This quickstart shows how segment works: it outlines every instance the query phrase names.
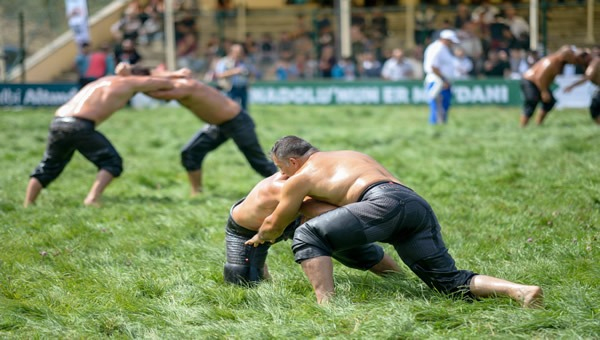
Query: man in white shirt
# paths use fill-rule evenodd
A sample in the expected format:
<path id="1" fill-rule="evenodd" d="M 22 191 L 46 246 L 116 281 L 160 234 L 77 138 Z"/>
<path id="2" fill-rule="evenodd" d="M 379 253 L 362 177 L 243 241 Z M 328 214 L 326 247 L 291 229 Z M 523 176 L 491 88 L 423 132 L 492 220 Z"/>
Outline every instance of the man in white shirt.
<path id="1" fill-rule="evenodd" d="M 386 80 L 396 81 L 413 78 L 414 74 L 414 70 L 411 64 L 405 60 L 403 50 L 399 48 L 395 48 L 392 52 L 392 57 L 385 62 L 382 69 L 381 74 L 382 78 Z"/>
<path id="2" fill-rule="evenodd" d="M 455 58 L 451 49 L 453 44 L 459 43 L 459 40 L 455 32 L 451 30 L 443 30 L 440 34 L 439 38 L 428 46 L 424 53 L 424 72 L 426 73 L 425 82 L 425 88 L 430 107 L 430 117 L 429 121 L 431 124 L 446 123 L 448 118 L 448 112 L 452 98 L 450 80 L 454 74 L 454 62 Z"/>

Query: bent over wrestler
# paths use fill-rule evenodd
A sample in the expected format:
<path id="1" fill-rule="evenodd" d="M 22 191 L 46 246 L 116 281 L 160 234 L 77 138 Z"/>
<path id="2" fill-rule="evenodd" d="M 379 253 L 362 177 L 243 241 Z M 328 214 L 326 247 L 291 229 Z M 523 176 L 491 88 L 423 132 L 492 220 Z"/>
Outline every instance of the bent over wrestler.
<path id="1" fill-rule="evenodd" d="M 255 171 L 265 178 L 277 172 L 277 168 L 267 157 L 263 151 L 256 134 L 254 121 L 236 102 L 222 94 L 214 88 L 192 79 L 173 79 L 173 90 L 159 91 L 149 93 L 153 98 L 168 100 L 176 100 L 200 119 L 208 123 L 197 133 L 192 138 L 184 147 L 181 153 L 182 165 L 187 171 L 191 187 L 191 196 L 196 195 L 202 191 L 202 163 L 207 154 L 216 149 L 230 138 L 232 139 Z"/>
<path id="2" fill-rule="evenodd" d="M 122 160 L 114 147 L 106 137 L 94 129 L 127 103 L 132 96 L 138 92 L 165 90 L 173 88 L 171 80 L 148 76 L 133 77 L 111 76 L 106 76 L 90 83 L 84 87 L 70 100 L 56 111 L 53 120 L 50 125 L 47 146 L 42 160 L 32 173 L 28 184 L 24 204 L 25 208 L 34 203 L 40 192 L 59 176 L 72 157 L 76 150 L 97 167 L 98 171 L 96 179 L 84 201 L 85 205 L 99 205 L 101 194 L 114 178 L 120 176 L 122 169 Z M 120 63 L 116 70 L 117 75 L 124 66 Z"/>
<path id="3" fill-rule="evenodd" d="M 227 261 L 224 267 L 224 277 L 226 282 L 243 285 L 251 285 L 270 277 L 265 262 L 271 244 L 293 238 L 295 230 L 304 220 L 319 215 L 336 207 L 329 204 L 305 197 L 299 211 L 301 216 L 296 216 L 285 228 L 281 236 L 271 242 L 267 242 L 256 247 L 244 244 L 256 235 L 257 231 L 266 217 L 272 213 L 277 206 L 282 187 L 287 177 L 279 172 L 260 181 L 245 198 L 234 204 L 231 209 L 226 227 L 226 255 Z M 400 271 L 398 266 L 389 255 L 383 254 L 383 250 L 379 247 L 375 247 L 371 255 L 373 262 L 368 264 L 360 264 L 361 269 L 369 269 L 376 274 L 382 275 L 390 271 Z M 354 255 L 343 252 L 333 254 L 334 258 L 350 265 Z"/>
<path id="4" fill-rule="evenodd" d="M 328 302 L 334 292 L 332 253 L 341 252 L 363 254 L 362 263 L 373 263 L 369 253 L 362 250 L 378 241 L 392 244 L 405 264 L 430 287 L 449 294 L 460 293 L 464 296 L 482 297 L 500 295 L 511 297 L 527 307 L 540 305 L 542 298 L 541 287 L 523 285 L 457 268 L 442 239 L 439 224 L 429 204 L 421 197 L 405 186 L 380 164 L 367 155 L 353 151 L 340 151 L 322 152 L 303 139 L 295 136 L 287 136 L 276 142 L 271 151 L 273 160 L 283 174 L 290 177 L 282 186 L 280 201 L 273 213 L 266 218 L 256 234 L 247 244 L 257 246 L 275 239 L 280 235 L 286 225 L 293 219 L 301 205 L 304 197 L 308 196 L 339 207 L 306 222 L 296 229 L 292 246 L 296 261 L 300 263 L 314 289 L 318 303 Z"/>

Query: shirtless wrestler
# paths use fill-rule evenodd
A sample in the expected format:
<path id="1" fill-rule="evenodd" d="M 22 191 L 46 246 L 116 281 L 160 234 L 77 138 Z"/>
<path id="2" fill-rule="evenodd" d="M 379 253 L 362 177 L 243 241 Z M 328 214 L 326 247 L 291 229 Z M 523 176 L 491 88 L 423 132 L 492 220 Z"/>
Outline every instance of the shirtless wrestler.
<path id="1" fill-rule="evenodd" d="M 334 293 L 332 254 L 341 251 L 353 254 L 355 260 L 366 269 L 378 260 L 365 251 L 376 242 L 383 242 L 392 244 L 403 262 L 422 280 L 430 287 L 445 293 L 476 297 L 507 296 L 520 302 L 525 307 L 540 306 L 542 299 L 542 291 L 540 287 L 519 284 L 465 270 L 458 270 L 443 241 L 440 226 L 430 205 L 416 193 L 404 185 L 380 164 L 367 155 L 353 151 L 340 151 L 322 152 L 301 138 L 294 136 L 287 136 L 276 142 L 271 151 L 272 158 L 282 174 L 289 177 L 282 186 L 279 203 L 272 214 L 265 218 L 257 233 L 245 244 L 257 246 L 277 239 L 296 216 L 306 196 L 340 207 L 315 217 L 299 226 L 295 232 L 292 247 L 296 262 L 300 263 L 314 289 L 318 303 L 327 302 Z"/>
<path id="2" fill-rule="evenodd" d="M 120 176 L 122 169 L 122 159 L 109 140 L 95 128 L 124 106 L 137 92 L 141 92 L 173 89 L 172 81 L 163 78 L 146 76 L 140 77 L 124 77 L 116 75 L 103 77 L 86 85 L 70 100 L 56 111 L 53 119 L 50 125 L 47 146 L 42 160 L 32 173 L 27 188 L 23 206 L 27 207 L 35 202 L 42 189 L 46 187 L 59 176 L 72 157 L 76 150 L 97 167 L 98 171 L 96 178 L 89 192 L 84 200 L 84 205 L 99 205 L 102 193 L 114 178 Z M 119 63 L 116 68 L 117 74 L 123 69 L 124 65 Z"/>

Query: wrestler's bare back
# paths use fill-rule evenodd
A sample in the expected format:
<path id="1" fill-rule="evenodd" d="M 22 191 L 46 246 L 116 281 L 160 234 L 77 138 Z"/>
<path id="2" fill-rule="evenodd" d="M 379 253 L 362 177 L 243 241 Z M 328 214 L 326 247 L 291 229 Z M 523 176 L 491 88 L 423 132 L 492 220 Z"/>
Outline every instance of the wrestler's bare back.
<path id="1" fill-rule="evenodd" d="M 242 203 L 234 207 L 232 213 L 232 217 L 235 222 L 249 230 L 258 230 L 262 224 L 265 218 L 273 212 L 277 206 L 282 187 L 287 177 L 278 172 L 273 175 L 262 180 L 251 190 Z"/>
<path id="2" fill-rule="evenodd" d="M 600 57 L 594 57 L 586 69 L 585 74 L 586 72 L 586 77 L 593 83 L 598 86 L 600 86 Z"/>
<path id="3" fill-rule="evenodd" d="M 305 163 L 294 175 L 289 178 L 288 182 L 293 181 L 305 187 L 309 191 L 306 195 L 318 200 L 326 202 L 337 206 L 341 206 L 356 202 L 367 187 L 372 184 L 380 181 L 401 182 L 386 169 L 372 158 L 365 154 L 353 151 L 333 151 L 329 152 L 317 152 L 311 155 Z"/>
<path id="4" fill-rule="evenodd" d="M 60 117 L 76 117 L 83 118 L 94 121 L 97 126 L 118 110 L 125 106 L 129 100 L 138 92 L 172 89 L 174 87 L 169 80 L 161 78 L 144 76 L 136 77 L 106 76 L 91 83 L 82 88 L 73 98 L 63 105 L 55 112 L 55 116 Z"/>
<path id="5" fill-rule="evenodd" d="M 524 73 L 523 78 L 533 82 L 542 91 L 548 90 L 557 75 L 563 72 L 564 65 L 567 63 L 573 63 L 575 60 L 575 54 L 568 48 L 563 47 L 557 52 L 541 59 L 537 62 L 529 69 Z"/>
<path id="6" fill-rule="evenodd" d="M 157 91 L 148 94 L 156 99 L 176 100 L 202 120 L 210 124 L 218 125 L 230 120 L 239 114 L 241 110 L 239 104 L 222 94 L 217 90 L 196 80 L 184 78 L 182 79 L 172 79 L 174 89 L 166 91 Z"/>

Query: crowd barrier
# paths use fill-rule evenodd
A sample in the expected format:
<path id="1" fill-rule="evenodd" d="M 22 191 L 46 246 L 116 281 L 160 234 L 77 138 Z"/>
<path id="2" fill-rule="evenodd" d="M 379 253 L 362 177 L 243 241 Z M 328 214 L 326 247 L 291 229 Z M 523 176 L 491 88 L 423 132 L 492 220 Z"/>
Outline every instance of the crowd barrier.
<path id="1" fill-rule="evenodd" d="M 383 81 L 309 81 L 305 82 L 257 82 L 251 85 L 250 102 L 254 104 L 279 105 L 386 105 L 423 104 L 427 102 L 422 81 L 387 82 Z M 458 105 L 493 105 L 522 106 L 522 97 L 519 80 L 505 80 L 490 79 L 486 80 L 466 80 L 453 82 L 453 104 Z M 0 106 L 56 106 L 61 105 L 71 98 L 77 91 L 77 84 L 0 84 Z M 581 76 L 561 76 L 556 79 L 554 94 L 558 102 L 557 108 L 583 108 L 589 105 L 595 86 L 588 82 L 569 93 L 564 93 L 563 88 Z"/>

